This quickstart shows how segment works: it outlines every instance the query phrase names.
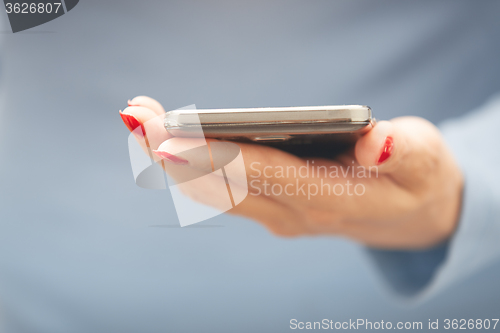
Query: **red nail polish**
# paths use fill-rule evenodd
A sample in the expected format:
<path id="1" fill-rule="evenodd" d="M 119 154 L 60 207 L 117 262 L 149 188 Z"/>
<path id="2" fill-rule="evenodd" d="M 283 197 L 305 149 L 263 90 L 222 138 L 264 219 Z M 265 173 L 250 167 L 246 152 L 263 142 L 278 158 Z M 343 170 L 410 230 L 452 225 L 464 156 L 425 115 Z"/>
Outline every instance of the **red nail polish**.
<path id="1" fill-rule="evenodd" d="M 378 160 L 377 164 L 379 165 L 386 161 L 391 155 L 393 152 L 394 147 L 394 143 L 392 137 L 387 137 L 381 154 Z"/>
<path id="2" fill-rule="evenodd" d="M 187 165 L 188 163 L 188 161 L 184 159 L 164 151 L 153 150 L 154 153 L 162 159 L 166 161 L 168 161 L 178 165 Z"/>
<path id="3" fill-rule="evenodd" d="M 120 112 L 120 115 L 123 121 L 129 130 L 132 131 L 138 127 L 141 126 L 141 131 L 136 131 L 135 133 L 139 132 L 138 134 L 144 135 L 144 130 L 142 127 L 141 123 L 132 115 L 127 114 Z"/>

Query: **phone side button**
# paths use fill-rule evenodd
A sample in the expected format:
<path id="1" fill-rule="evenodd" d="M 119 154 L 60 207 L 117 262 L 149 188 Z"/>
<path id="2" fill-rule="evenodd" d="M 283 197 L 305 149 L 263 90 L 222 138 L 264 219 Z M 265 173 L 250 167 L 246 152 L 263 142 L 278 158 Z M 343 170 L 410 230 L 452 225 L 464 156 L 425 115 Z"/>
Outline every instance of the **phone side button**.
<path id="1" fill-rule="evenodd" d="M 255 137 L 254 136 L 253 141 L 264 142 L 262 141 L 271 142 L 285 141 L 291 138 L 289 137 L 291 136 L 266 136 L 264 137 Z"/>

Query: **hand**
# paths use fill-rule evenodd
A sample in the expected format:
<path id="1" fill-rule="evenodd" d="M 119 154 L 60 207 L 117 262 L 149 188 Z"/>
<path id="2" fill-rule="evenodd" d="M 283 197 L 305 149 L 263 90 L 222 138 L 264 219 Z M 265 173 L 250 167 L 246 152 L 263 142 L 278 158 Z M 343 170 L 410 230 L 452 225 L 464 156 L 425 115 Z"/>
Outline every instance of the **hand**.
<path id="1" fill-rule="evenodd" d="M 228 212 L 258 221 L 273 233 L 282 236 L 321 235 L 334 235 L 347 237 L 372 247 L 408 249 L 425 248 L 435 245 L 449 238 L 455 230 L 460 211 L 463 176 L 436 127 L 424 119 L 413 117 L 402 117 L 387 121 L 381 121 L 368 133 L 358 140 L 354 149 L 331 160 L 316 158 L 301 158 L 273 148 L 254 144 L 238 143 L 245 163 L 249 193 L 245 200 Z M 169 173 L 181 174 L 186 170 L 204 169 L 203 162 L 196 157 L 185 153 L 200 139 L 173 138 L 164 130 L 162 121 L 148 123 L 147 136 L 150 147 L 165 159 L 163 164 Z M 129 106 L 123 113 L 130 130 L 165 112 L 159 103 L 141 95 L 129 102 Z M 215 206 L 218 202 L 210 202 L 211 198 L 200 193 L 203 189 L 186 190 L 196 200 Z"/>

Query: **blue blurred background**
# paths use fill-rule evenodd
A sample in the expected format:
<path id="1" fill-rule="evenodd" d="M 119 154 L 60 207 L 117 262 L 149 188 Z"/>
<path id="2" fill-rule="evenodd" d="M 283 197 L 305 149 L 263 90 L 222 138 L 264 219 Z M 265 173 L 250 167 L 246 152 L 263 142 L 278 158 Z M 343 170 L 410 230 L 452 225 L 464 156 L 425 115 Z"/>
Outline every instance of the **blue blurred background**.
<path id="1" fill-rule="evenodd" d="M 404 115 L 418 115 L 435 122 L 471 111 L 500 89 L 500 1 L 174 1 L 82 0 L 75 9 L 58 19 L 24 32 L 11 34 L 6 14 L 1 14 L 0 87 L 0 322 L 5 332 L 286 332 L 293 317 L 300 321 L 366 319 L 376 321 L 423 321 L 448 318 L 498 318 L 500 265 L 492 266 L 451 287 L 424 303 L 410 305 L 391 294 L 361 246 L 347 240 L 332 238 L 279 239 L 252 221 L 223 214 L 193 227 L 179 228 L 169 191 L 144 190 L 134 185 L 127 149 L 128 133 L 117 112 L 135 95 L 148 95 L 160 101 L 167 110 L 195 103 L 198 108 L 362 104 L 370 105 L 379 120 Z"/>

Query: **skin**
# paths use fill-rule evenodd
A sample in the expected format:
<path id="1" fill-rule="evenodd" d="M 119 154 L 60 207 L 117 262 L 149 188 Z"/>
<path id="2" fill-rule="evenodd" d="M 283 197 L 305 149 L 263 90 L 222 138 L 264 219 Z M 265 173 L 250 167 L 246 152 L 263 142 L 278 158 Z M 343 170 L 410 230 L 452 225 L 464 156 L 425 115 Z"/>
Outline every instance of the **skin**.
<path id="1" fill-rule="evenodd" d="M 381 121 L 357 142 L 354 149 L 332 160 L 313 158 L 304 159 L 270 147 L 243 143 L 236 143 L 241 150 L 246 170 L 246 178 L 251 184 L 248 196 L 227 213 L 247 217 L 260 223 L 275 235 L 286 237 L 330 235 L 346 237 L 371 247 L 394 249 L 424 249 L 437 245 L 449 238 L 456 228 L 460 212 L 463 178 L 462 173 L 436 127 L 424 119 L 415 117 L 401 117 L 386 121 Z M 204 144 L 200 139 L 178 138 L 171 137 L 163 128 L 161 117 L 165 111 L 157 101 L 145 96 L 139 96 L 130 101 L 123 113 L 133 115 L 145 128 L 150 148 L 171 154 L 187 161 L 186 165 L 173 164 L 167 159 L 155 158 L 174 179 L 194 178 L 211 170 L 211 163 L 188 149 Z M 352 173 L 333 178 L 324 174 L 306 177 L 288 177 L 275 171 L 293 166 L 296 170 L 315 167 L 316 174 L 319 166 L 324 166 L 328 170 L 353 167 L 358 171 L 360 166 L 372 171 L 372 177 L 352 177 Z M 181 190 L 195 200 L 221 208 L 221 202 L 209 193 L 209 188 L 221 180 L 216 175 L 208 175 L 205 185 L 194 188 L 186 184 Z M 342 195 L 327 194 L 310 196 L 299 192 L 289 195 L 270 190 L 273 185 L 283 188 L 288 184 L 294 184 L 292 192 L 296 190 L 296 185 L 314 188 L 327 184 L 332 188 L 337 184 L 343 185 L 345 190 Z M 393 152 L 382 164 L 377 165 L 388 136 L 394 140 Z M 355 184 L 364 191 L 362 195 L 353 194 Z M 347 180 L 352 185 L 350 189 L 351 195 L 347 194 Z"/>

